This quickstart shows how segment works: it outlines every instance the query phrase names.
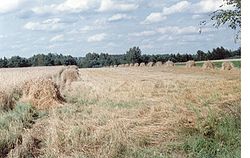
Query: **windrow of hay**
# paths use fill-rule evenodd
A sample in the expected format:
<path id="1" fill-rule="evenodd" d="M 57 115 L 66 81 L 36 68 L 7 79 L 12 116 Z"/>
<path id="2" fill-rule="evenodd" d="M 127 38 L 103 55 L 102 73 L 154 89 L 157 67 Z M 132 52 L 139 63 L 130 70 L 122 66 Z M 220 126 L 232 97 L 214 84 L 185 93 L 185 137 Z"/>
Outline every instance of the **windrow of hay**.
<path id="1" fill-rule="evenodd" d="M 141 62 L 139 66 L 141 67 L 144 67 L 145 65 L 145 63 L 143 62 L 142 63 Z"/>
<path id="2" fill-rule="evenodd" d="M 233 63 L 228 61 L 226 61 L 222 63 L 222 67 L 221 70 L 232 70 L 234 67 Z"/>
<path id="3" fill-rule="evenodd" d="M 172 61 L 168 60 L 164 65 L 168 67 L 170 67 L 174 66 L 174 63 Z"/>
<path id="4" fill-rule="evenodd" d="M 147 67 L 151 67 L 154 66 L 154 62 L 149 62 L 148 64 L 147 62 Z"/>
<path id="5" fill-rule="evenodd" d="M 205 61 L 202 67 L 204 69 L 215 69 L 215 66 L 213 62 L 212 64 L 212 62 L 208 60 L 209 61 Z"/>
<path id="6" fill-rule="evenodd" d="M 191 68 L 196 66 L 195 61 L 193 60 L 188 60 L 190 61 L 186 62 L 186 68 Z"/>
<path id="7" fill-rule="evenodd" d="M 159 61 L 155 63 L 155 66 L 160 67 L 158 66 L 162 66 L 162 62 L 160 61 Z"/>
<path id="8" fill-rule="evenodd" d="M 27 81 L 24 84 L 22 88 L 23 92 L 22 90 L 23 94 L 21 100 L 23 102 L 27 102 L 38 109 L 47 109 L 57 105 L 60 105 L 64 100 L 57 85 L 51 79 L 43 78 L 38 78 L 38 79 Z"/>

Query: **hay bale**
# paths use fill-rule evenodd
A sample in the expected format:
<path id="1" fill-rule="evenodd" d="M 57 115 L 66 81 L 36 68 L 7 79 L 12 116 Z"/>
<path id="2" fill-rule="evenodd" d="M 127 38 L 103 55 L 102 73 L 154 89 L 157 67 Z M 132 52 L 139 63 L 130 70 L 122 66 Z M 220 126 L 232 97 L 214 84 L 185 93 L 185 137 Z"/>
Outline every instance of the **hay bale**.
<path id="1" fill-rule="evenodd" d="M 38 78 L 38 79 L 27 81 L 24 84 L 22 88 L 23 92 L 22 90 L 23 95 L 21 99 L 21 101 L 30 103 L 33 106 L 39 109 L 47 109 L 54 106 L 58 105 L 64 102 L 64 101 L 63 97 L 62 97 L 58 87 L 51 79 L 43 78 Z"/>
<path id="2" fill-rule="evenodd" d="M 143 67 L 146 65 L 143 61 L 141 64 L 140 62 L 140 65 L 138 66 Z"/>
<path id="3" fill-rule="evenodd" d="M 125 67 L 125 64 L 121 64 L 119 65 L 117 66 L 119 67 Z"/>
<path id="4" fill-rule="evenodd" d="M 129 66 L 132 67 L 134 66 L 134 63 L 130 63 Z"/>
<path id="5" fill-rule="evenodd" d="M 233 63 L 229 61 L 226 61 L 222 63 L 222 67 L 221 70 L 232 70 L 234 67 Z"/>
<path id="6" fill-rule="evenodd" d="M 159 61 L 155 63 L 155 66 L 159 67 L 162 66 L 162 62 L 160 61 Z"/>
<path id="7" fill-rule="evenodd" d="M 202 67 L 204 69 L 214 69 L 215 67 L 214 63 L 212 63 L 212 62 L 208 60 L 209 61 L 205 61 Z"/>
<path id="8" fill-rule="evenodd" d="M 112 66 L 115 68 L 119 66 L 117 65 Z"/>
<path id="9" fill-rule="evenodd" d="M 147 62 L 147 67 L 152 67 L 154 64 L 154 62 L 149 62 L 148 64 Z"/>
<path id="10" fill-rule="evenodd" d="M 196 66 L 195 61 L 193 60 L 188 60 L 190 61 L 186 62 L 186 68 L 191 68 Z"/>
<path id="11" fill-rule="evenodd" d="M 164 65 L 168 67 L 170 67 L 175 66 L 173 62 L 169 60 L 164 64 Z"/>
<path id="12" fill-rule="evenodd" d="M 0 110 L 8 110 L 13 109 L 15 105 L 15 101 L 13 96 L 12 93 L 4 91 L 0 91 Z"/>
<path id="13" fill-rule="evenodd" d="M 74 69 L 78 70 L 80 68 L 78 66 L 74 65 L 69 65 L 68 68 L 70 69 Z"/>
<path id="14" fill-rule="evenodd" d="M 62 90 L 66 87 L 64 86 L 68 86 L 70 87 L 72 82 L 77 81 L 80 77 L 78 69 L 70 68 L 65 69 L 63 72 L 62 72 L 60 77 L 61 81 L 59 87 L 60 85 L 61 90 Z"/>
<path id="15" fill-rule="evenodd" d="M 134 67 L 138 67 L 139 65 L 139 63 L 134 63 Z"/>

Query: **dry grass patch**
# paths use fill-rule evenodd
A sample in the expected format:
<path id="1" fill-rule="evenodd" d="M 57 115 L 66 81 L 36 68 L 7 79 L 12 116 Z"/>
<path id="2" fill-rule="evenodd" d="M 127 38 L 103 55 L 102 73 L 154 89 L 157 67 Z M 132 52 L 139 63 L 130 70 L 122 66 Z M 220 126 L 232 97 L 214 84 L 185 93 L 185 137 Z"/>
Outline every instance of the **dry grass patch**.
<path id="1" fill-rule="evenodd" d="M 233 63 L 228 61 L 226 61 L 222 63 L 221 71 L 222 70 L 232 70 L 234 67 Z"/>

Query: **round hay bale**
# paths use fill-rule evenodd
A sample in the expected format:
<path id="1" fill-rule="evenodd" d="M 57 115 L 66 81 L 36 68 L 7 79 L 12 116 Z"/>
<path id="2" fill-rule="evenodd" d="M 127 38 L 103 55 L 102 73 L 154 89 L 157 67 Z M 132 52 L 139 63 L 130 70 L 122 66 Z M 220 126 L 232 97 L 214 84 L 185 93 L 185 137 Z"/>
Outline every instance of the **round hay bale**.
<path id="1" fill-rule="evenodd" d="M 149 62 L 148 64 L 147 62 L 147 67 L 151 67 L 154 66 L 154 62 Z"/>
<path id="2" fill-rule="evenodd" d="M 6 111 L 14 108 L 15 104 L 15 101 L 11 93 L 9 93 L 5 91 L 0 91 L 0 110 L 6 110 Z"/>
<path id="3" fill-rule="evenodd" d="M 140 65 L 138 66 L 143 67 L 146 65 L 143 61 L 141 64 L 140 62 Z"/>
<path id="4" fill-rule="evenodd" d="M 222 63 L 221 71 L 222 70 L 232 70 L 234 67 L 233 63 L 229 61 L 226 61 Z"/>
<path id="5" fill-rule="evenodd" d="M 58 87 L 51 79 L 44 78 L 40 78 L 38 79 L 32 80 L 25 82 L 22 89 L 23 89 L 23 95 L 21 100 L 25 102 L 27 102 L 38 109 L 47 109 L 60 104 L 64 102 L 64 101 L 63 97 L 62 97 Z"/>
<path id="6" fill-rule="evenodd" d="M 168 67 L 170 67 L 175 66 L 173 62 L 169 60 L 164 64 L 164 65 Z"/>
<path id="7" fill-rule="evenodd" d="M 162 66 L 162 62 L 160 61 L 159 61 L 155 63 L 155 66 L 159 67 Z"/>
<path id="8" fill-rule="evenodd" d="M 190 61 L 186 62 L 186 68 L 191 68 L 196 66 L 195 61 L 193 60 L 188 60 Z"/>
<path id="9" fill-rule="evenodd" d="M 133 67 L 134 65 L 134 63 L 130 63 L 130 65 L 128 66 Z"/>
<path id="10" fill-rule="evenodd" d="M 124 67 L 129 67 L 130 65 L 129 64 L 125 64 Z"/>
<path id="11" fill-rule="evenodd" d="M 138 67 L 139 65 L 139 63 L 134 63 L 134 67 Z"/>
<path id="12" fill-rule="evenodd" d="M 202 67 L 204 69 L 215 69 L 215 66 L 213 62 L 212 64 L 212 62 L 208 60 L 209 61 L 205 61 Z"/>

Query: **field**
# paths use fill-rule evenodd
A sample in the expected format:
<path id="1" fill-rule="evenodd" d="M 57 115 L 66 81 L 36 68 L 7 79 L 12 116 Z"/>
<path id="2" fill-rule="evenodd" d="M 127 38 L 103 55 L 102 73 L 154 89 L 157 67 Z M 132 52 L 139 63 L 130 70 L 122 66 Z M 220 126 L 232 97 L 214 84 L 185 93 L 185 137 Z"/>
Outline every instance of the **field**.
<path id="1" fill-rule="evenodd" d="M 19 101 L 12 110 L 0 111 L 0 157 L 87 157 L 114 158 L 118 157 L 131 158 L 196 157 L 240 157 L 240 114 L 241 86 L 240 69 L 235 69 L 230 71 L 212 70 L 204 70 L 198 67 L 192 68 L 159 66 L 161 67 L 136 67 L 114 68 L 80 69 L 80 79 L 74 82 L 62 92 L 66 100 L 64 104 L 45 110 L 40 110 L 33 106 Z M 22 82 L 42 76 L 52 75 L 58 72 L 61 67 L 41 67 L 39 68 L 9 69 L 0 69 L 1 90 L 9 89 L 22 84 Z"/>

